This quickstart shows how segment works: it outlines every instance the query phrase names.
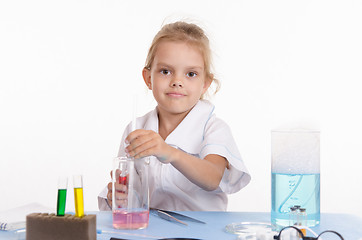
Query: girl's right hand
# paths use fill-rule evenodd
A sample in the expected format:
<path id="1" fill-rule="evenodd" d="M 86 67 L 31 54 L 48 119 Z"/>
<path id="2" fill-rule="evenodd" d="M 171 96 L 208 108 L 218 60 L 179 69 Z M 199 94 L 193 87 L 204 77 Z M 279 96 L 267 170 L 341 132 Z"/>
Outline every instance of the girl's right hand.
<path id="1" fill-rule="evenodd" d="M 115 194 L 116 204 L 119 208 L 122 207 L 126 207 L 127 205 L 128 194 L 128 190 L 125 182 L 119 181 L 120 171 L 121 170 L 117 170 L 116 173 L 115 190 Z M 107 196 L 107 200 L 109 204 L 109 205 L 112 209 L 112 182 L 109 182 L 107 186 L 108 190 Z M 112 170 L 111 172 L 111 178 L 112 176 Z"/>
<path id="2" fill-rule="evenodd" d="M 157 159 L 163 163 L 170 163 L 173 161 L 172 156 L 176 155 L 174 154 L 176 149 L 167 144 L 164 140 L 160 135 L 160 134 L 155 132 L 151 130 L 137 129 L 129 134 L 125 140 L 125 143 L 129 145 L 124 149 L 128 157 L 133 157 L 137 159 L 149 156 L 153 156 L 157 157 Z"/>

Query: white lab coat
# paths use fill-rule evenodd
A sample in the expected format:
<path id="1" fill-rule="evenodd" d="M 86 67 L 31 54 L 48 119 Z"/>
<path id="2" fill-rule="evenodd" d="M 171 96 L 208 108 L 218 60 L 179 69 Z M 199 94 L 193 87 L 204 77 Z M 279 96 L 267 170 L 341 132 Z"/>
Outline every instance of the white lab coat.
<path id="1" fill-rule="evenodd" d="M 218 188 L 213 191 L 206 191 L 189 181 L 186 177 L 170 164 L 162 164 L 155 156 L 150 158 L 149 180 L 150 190 L 150 207 L 158 208 L 166 210 L 189 211 L 225 211 L 227 206 L 227 194 L 235 193 L 248 184 L 251 178 L 249 173 L 243 162 L 229 127 L 225 122 L 215 116 L 214 112 L 214 106 L 209 102 L 205 100 L 200 100 L 183 120 L 170 135 L 166 138 L 165 142 L 171 146 L 202 159 L 210 154 L 216 154 L 225 157 L 229 163 L 229 169 L 225 169 L 224 174 Z M 152 130 L 158 133 L 158 119 L 157 110 L 156 109 L 137 119 L 136 129 L 141 129 Z M 99 206 L 100 210 L 110 210 L 106 200 L 107 189 L 104 189 L 98 197 Z M 129 124 L 124 132 L 118 155 L 119 156 L 124 156 L 124 140 L 131 131 L 131 124 Z"/>

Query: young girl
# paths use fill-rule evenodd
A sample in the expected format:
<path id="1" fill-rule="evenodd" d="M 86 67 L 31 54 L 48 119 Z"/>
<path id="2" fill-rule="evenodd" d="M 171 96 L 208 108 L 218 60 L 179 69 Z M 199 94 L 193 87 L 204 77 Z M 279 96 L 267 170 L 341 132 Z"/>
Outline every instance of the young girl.
<path id="1" fill-rule="evenodd" d="M 152 91 L 157 104 L 155 109 L 137 120 L 137 130 L 132 132 L 130 123 L 124 133 L 118 155 L 134 157 L 136 162 L 139 158 L 150 156 L 149 174 L 150 196 L 150 207 L 167 210 L 190 211 L 225 211 L 227 206 L 227 195 L 238 191 L 250 182 L 250 176 L 241 158 L 230 129 L 226 123 L 216 117 L 214 113 L 214 106 L 203 98 L 212 82 L 216 80 L 211 72 L 211 52 L 208 39 L 201 28 L 196 25 L 183 22 L 175 22 L 164 26 L 155 37 L 149 50 L 145 66 L 142 73 L 145 84 Z M 98 198 L 100 210 L 111 210 L 112 192 L 111 182 Z"/>

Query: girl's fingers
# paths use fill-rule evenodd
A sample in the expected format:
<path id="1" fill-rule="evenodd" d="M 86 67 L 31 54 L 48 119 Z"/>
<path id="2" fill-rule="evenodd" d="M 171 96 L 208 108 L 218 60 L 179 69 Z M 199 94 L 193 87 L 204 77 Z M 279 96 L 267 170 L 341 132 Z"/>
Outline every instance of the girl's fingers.
<path id="1" fill-rule="evenodd" d="M 108 191 L 107 195 L 107 199 L 110 203 L 112 200 L 112 190 L 110 191 Z"/>
<path id="2" fill-rule="evenodd" d="M 129 134 L 126 139 L 126 143 L 133 147 L 136 147 L 144 143 L 145 142 L 149 141 L 149 139 L 153 138 L 156 133 L 154 131 L 148 130 L 139 129 Z"/>
<path id="3" fill-rule="evenodd" d="M 123 192 L 116 192 L 115 196 L 115 200 L 117 201 L 120 200 L 124 200 L 128 198 L 128 194 L 127 194 Z"/>
<path id="4" fill-rule="evenodd" d="M 124 207 L 128 206 L 127 205 L 128 194 L 127 187 L 124 185 L 120 184 L 116 184 L 115 199 L 117 206 Z M 108 185 L 108 189 L 110 185 L 110 188 L 107 194 L 107 200 L 109 203 L 111 207 L 112 205 L 112 183 L 111 183 L 109 184 Z"/>
<path id="5" fill-rule="evenodd" d="M 134 157 L 138 155 L 142 155 L 143 157 L 144 153 L 143 155 L 141 154 L 145 151 L 150 150 L 154 147 L 155 147 L 156 144 L 157 143 L 151 140 L 146 142 L 145 142 L 141 145 L 138 146 L 134 148 L 130 151 L 127 153 L 132 157 Z M 151 150 L 150 152 L 152 152 Z"/>
<path id="6" fill-rule="evenodd" d="M 127 136 L 125 140 L 126 144 L 128 144 L 134 141 L 134 139 L 135 139 L 139 136 L 145 133 L 143 132 L 147 130 L 139 129 L 138 129 L 132 132 Z"/>
<path id="7" fill-rule="evenodd" d="M 126 207 L 127 207 L 128 200 L 126 199 L 119 199 L 121 200 L 116 200 L 116 204 L 119 208 Z"/>
<path id="8" fill-rule="evenodd" d="M 115 188 L 116 192 L 128 192 L 127 187 L 127 186 L 116 182 L 115 184 Z M 111 193 L 112 191 L 112 182 L 108 183 L 107 187 L 108 189 L 108 193 Z"/>
<path id="9" fill-rule="evenodd" d="M 128 191 L 127 186 L 122 184 L 116 183 L 115 186 L 116 191 L 119 192 L 127 193 Z"/>
<path id="10" fill-rule="evenodd" d="M 119 192 L 127 192 L 127 187 L 126 185 L 115 182 L 115 190 Z M 108 183 L 108 191 L 112 191 L 112 183 Z"/>
<path id="11" fill-rule="evenodd" d="M 127 207 L 127 202 L 128 204 L 127 198 L 128 200 L 128 194 L 124 192 L 120 192 L 118 190 L 115 194 L 115 202 L 116 206 L 121 207 Z"/>
<path id="12" fill-rule="evenodd" d="M 160 151 L 162 144 L 165 144 L 164 140 L 156 133 L 152 131 L 148 131 L 148 133 L 146 134 L 141 136 L 133 141 L 126 149 L 127 154 L 131 157 L 138 156 L 137 158 L 152 155 L 156 155 L 160 154 Z M 147 151 L 147 154 L 144 152 Z"/>
<path id="13" fill-rule="evenodd" d="M 146 135 L 143 135 L 139 136 L 131 141 L 129 145 L 125 148 L 128 150 L 131 150 L 141 145 L 145 142 L 149 141 L 149 137 Z"/>
<path id="14" fill-rule="evenodd" d="M 116 175 L 116 180 L 114 181 L 115 187 L 115 198 L 116 204 L 120 207 L 126 207 L 127 201 L 127 192 L 128 194 L 127 186 L 123 184 L 119 183 L 119 177 L 121 173 L 121 171 L 122 170 L 118 169 L 116 171 L 115 177 Z M 112 206 L 112 191 L 113 185 L 112 181 L 107 184 L 108 193 L 107 194 L 107 199 L 109 206 Z M 110 175 L 113 180 L 113 171 L 110 171 Z"/>
<path id="15" fill-rule="evenodd" d="M 118 192 L 117 194 L 116 192 L 115 198 L 115 202 L 117 206 L 122 207 L 127 207 L 128 200 L 127 199 L 128 194 L 127 196 L 127 194 Z M 107 196 L 107 200 L 111 207 L 112 205 L 112 192 L 108 192 Z"/>

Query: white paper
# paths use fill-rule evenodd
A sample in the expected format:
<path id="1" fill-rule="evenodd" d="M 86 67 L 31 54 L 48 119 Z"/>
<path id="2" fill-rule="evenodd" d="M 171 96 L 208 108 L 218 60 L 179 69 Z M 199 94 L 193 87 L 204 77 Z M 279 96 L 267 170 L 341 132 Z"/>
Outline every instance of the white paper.
<path id="1" fill-rule="evenodd" d="M 31 203 L 26 205 L 19 207 L 3 211 L 0 212 L 0 230 L 13 230 L 18 229 L 25 228 L 26 222 L 26 217 L 28 214 L 37 212 L 42 213 L 47 213 L 54 212 L 54 210 L 37 203 Z"/>

